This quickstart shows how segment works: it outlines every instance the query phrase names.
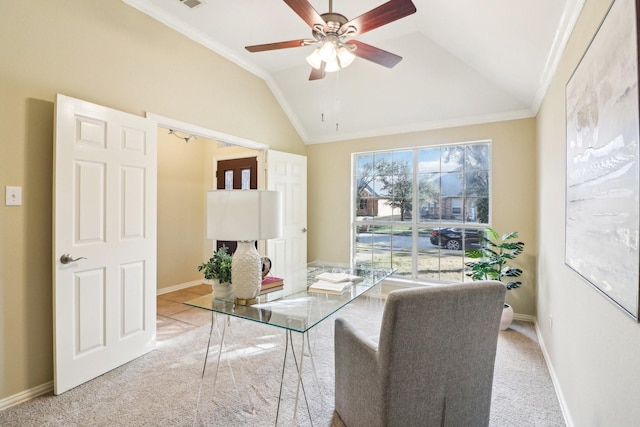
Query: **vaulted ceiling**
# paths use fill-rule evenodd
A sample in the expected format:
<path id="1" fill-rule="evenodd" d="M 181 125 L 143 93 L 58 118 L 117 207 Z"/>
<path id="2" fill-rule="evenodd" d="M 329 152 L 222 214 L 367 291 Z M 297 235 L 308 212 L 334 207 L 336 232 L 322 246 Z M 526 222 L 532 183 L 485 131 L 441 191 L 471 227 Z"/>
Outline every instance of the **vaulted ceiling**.
<path id="1" fill-rule="evenodd" d="M 234 62 L 265 80 L 304 141 L 308 144 L 528 117 L 536 114 L 563 48 L 585 0 L 412 0 L 418 12 L 356 37 L 357 40 L 403 57 L 394 68 L 387 68 L 358 57 L 349 67 L 334 73 L 327 73 L 325 79 L 309 81 L 310 67 L 304 58 L 316 47 L 308 46 L 254 53 L 248 52 L 245 46 L 312 37 L 310 27 L 283 0 L 129 0 L 123 1 Z M 333 11 L 352 19 L 382 4 L 386 0 L 334 0 Z M 319 15 L 329 11 L 329 0 L 309 0 Z"/>

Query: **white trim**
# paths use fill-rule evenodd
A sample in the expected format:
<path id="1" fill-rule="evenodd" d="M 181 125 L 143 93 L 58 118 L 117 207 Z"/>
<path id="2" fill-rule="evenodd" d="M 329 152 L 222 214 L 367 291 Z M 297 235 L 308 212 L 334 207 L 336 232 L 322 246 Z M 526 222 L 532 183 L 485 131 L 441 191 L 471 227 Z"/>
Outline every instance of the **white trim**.
<path id="1" fill-rule="evenodd" d="M 264 150 L 268 149 L 268 145 L 263 143 L 214 130 L 197 125 L 148 112 L 147 111 L 146 117 L 154 120 L 157 122 L 157 126 L 195 135 L 198 136 L 248 148 L 259 150 Z"/>
<path id="2" fill-rule="evenodd" d="M 586 0 L 567 0 L 543 70 L 539 82 L 538 88 L 529 109 L 514 111 L 507 111 L 485 116 L 415 123 L 394 127 L 349 133 L 314 136 L 309 134 L 277 84 L 271 75 L 202 32 L 192 28 L 160 8 L 139 0 L 122 0 L 128 5 L 148 15 L 192 40 L 218 54 L 253 74 L 264 80 L 302 140 L 306 145 L 325 143 L 372 137 L 376 137 L 422 131 L 527 118 L 536 116 L 552 79 L 556 72 L 562 55 Z"/>
<path id="3" fill-rule="evenodd" d="M 178 284 L 167 287 L 162 287 L 164 288 L 157 289 L 157 295 L 160 295 L 184 289 L 189 287 L 198 285 L 202 284 L 206 284 L 205 283 L 204 279 L 200 280 L 197 280 Z"/>
<path id="4" fill-rule="evenodd" d="M 245 60 L 206 34 L 190 26 L 173 15 L 154 5 L 150 5 L 146 2 L 137 0 L 123 0 L 123 2 L 136 9 L 148 15 L 172 29 L 225 58 L 243 68 L 253 74 L 261 78 L 265 79 L 267 75 L 262 70 L 251 63 Z"/>
<path id="5" fill-rule="evenodd" d="M 545 345 L 543 337 L 537 322 L 534 323 L 539 345 L 543 354 L 556 394 L 564 419 L 567 427 L 574 427 L 574 425 L 568 405 L 561 387 L 550 357 Z"/>
<path id="6" fill-rule="evenodd" d="M 266 77 L 265 81 L 267 85 L 283 110 L 291 123 L 304 143 L 308 145 L 310 138 L 299 116 L 290 104 L 285 96 L 279 86 L 272 77 Z"/>
<path id="7" fill-rule="evenodd" d="M 352 140 L 375 137 L 396 135 L 417 132 L 442 129 L 486 124 L 490 123 L 523 119 L 536 117 L 536 113 L 529 109 L 523 109 L 515 111 L 507 111 L 499 113 L 441 120 L 403 124 L 389 127 L 349 133 L 336 132 L 336 135 L 324 136 L 315 138 L 311 136 L 302 139 L 307 145 L 336 142 L 348 140 Z"/>
<path id="8" fill-rule="evenodd" d="M 537 320 L 535 316 L 523 314 L 514 313 L 514 320 L 522 321 L 526 322 L 533 323 L 535 324 Z"/>
<path id="9" fill-rule="evenodd" d="M 584 6 L 585 0 L 567 0 L 564 11 L 561 17 L 559 25 L 557 30 L 542 73 L 539 81 L 538 88 L 530 108 L 537 114 L 540 107 L 558 67 L 560 60 L 580 14 Z"/>
<path id="10" fill-rule="evenodd" d="M 53 391 L 53 381 L 48 382 L 0 400 L 0 412 L 11 407 L 27 401 L 37 397 L 48 393 Z"/>

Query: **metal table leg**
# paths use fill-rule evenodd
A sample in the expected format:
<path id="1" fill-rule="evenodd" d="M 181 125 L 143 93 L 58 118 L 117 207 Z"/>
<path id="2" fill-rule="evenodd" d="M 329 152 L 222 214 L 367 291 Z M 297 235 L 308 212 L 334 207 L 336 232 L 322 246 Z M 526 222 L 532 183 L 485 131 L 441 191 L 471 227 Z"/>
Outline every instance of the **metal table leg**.
<path id="1" fill-rule="evenodd" d="M 220 369 L 222 354 L 227 352 L 225 344 L 225 339 L 228 332 L 233 335 L 230 323 L 232 318 L 224 315 L 222 331 L 221 332 L 219 327 L 216 328 L 220 337 L 220 340 L 213 381 L 212 401 L 214 400 L 216 389 L 218 376 Z M 202 390 L 204 378 L 206 370 L 212 335 L 213 334 L 214 322 L 217 324 L 215 312 L 212 312 L 212 320 L 205 356 L 198 395 L 196 411 L 196 419 L 197 417 Z M 231 379 L 240 400 L 242 395 L 239 391 L 239 383 L 237 380 L 227 354 L 227 364 L 230 371 Z M 249 394 L 247 394 L 248 404 L 252 413 L 255 414 L 255 407 Z M 244 376 L 242 366 L 241 365 L 240 368 L 240 377 Z M 242 364 L 242 358 L 238 357 L 238 363 Z M 244 387 L 248 388 L 245 383 Z M 229 331 L 226 330 L 229 326 Z"/>
<path id="2" fill-rule="evenodd" d="M 301 356 L 299 364 L 296 354 L 293 341 L 292 331 L 288 330 L 284 332 L 286 337 L 285 348 L 285 353 L 283 359 L 283 363 L 281 377 L 281 381 L 276 415 L 275 426 L 277 426 L 279 417 L 280 407 L 280 403 L 282 399 L 282 391 L 284 380 L 284 375 L 286 367 L 287 354 L 290 348 L 293 357 L 297 373 L 297 380 L 296 395 L 294 403 L 293 420 L 294 424 L 297 416 L 297 410 L 301 389 L 304 398 L 311 425 L 313 425 L 308 399 L 302 376 L 305 340 L 308 344 L 307 334 L 302 332 L 301 336 L 302 342 L 301 341 L 300 354 Z M 309 353 L 311 356 L 311 350 L 309 346 Z M 314 370 L 314 376 L 315 374 L 315 366 L 313 366 Z"/>

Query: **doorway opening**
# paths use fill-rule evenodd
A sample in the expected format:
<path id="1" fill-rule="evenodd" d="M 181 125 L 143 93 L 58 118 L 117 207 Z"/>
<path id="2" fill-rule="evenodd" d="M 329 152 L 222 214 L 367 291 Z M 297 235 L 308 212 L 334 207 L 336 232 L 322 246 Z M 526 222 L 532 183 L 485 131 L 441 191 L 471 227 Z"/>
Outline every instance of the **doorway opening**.
<path id="1" fill-rule="evenodd" d="M 264 189 L 266 185 L 265 168 L 264 168 L 267 145 L 220 133 L 186 123 L 150 114 L 149 116 L 158 122 L 158 204 L 157 277 L 158 295 L 200 284 L 203 280 L 202 274 L 196 267 L 210 257 L 216 243 L 206 237 L 206 192 L 218 188 L 216 176 L 219 163 L 244 158 L 255 159 L 255 179 L 251 188 Z M 191 135 L 197 138 L 180 138 L 184 135 Z M 175 132 L 181 134 L 177 138 Z"/>

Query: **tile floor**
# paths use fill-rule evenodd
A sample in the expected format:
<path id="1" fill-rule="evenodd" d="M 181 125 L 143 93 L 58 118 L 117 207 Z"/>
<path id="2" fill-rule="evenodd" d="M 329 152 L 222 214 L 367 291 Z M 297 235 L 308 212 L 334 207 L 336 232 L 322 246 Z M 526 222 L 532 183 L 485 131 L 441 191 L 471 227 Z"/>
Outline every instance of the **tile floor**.
<path id="1" fill-rule="evenodd" d="M 157 296 L 157 342 L 166 341 L 174 337 L 204 325 L 210 324 L 211 318 L 211 312 L 202 309 L 186 306 L 183 302 L 211 292 L 211 285 L 201 284 L 187 288 L 163 294 Z"/>

